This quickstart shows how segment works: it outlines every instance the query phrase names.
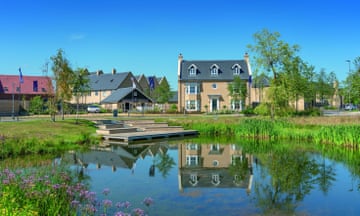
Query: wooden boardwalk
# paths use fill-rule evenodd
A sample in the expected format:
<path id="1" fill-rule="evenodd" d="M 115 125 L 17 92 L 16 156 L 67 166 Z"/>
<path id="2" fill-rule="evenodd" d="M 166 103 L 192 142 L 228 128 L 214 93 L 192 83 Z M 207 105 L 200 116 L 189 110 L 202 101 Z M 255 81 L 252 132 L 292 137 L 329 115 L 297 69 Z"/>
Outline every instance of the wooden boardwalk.
<path id="1" fill-rule="evenodd" d="M 178 131 L 142 131 L 127 133 L 123 133 L 108 135 L 104 135 L 103 137 L 106 141 L 127 142 L 125 143 L 134 142 L 145 141 L 162 139 L 177 138 L 191 137 L 196 136 L 198 135 L 198 131 L 192 130 L 180 130 Z"/>
<path id="2" fill-rule="evenodd" d="M 113 123 L 105 122 L 107 123 L 99 123 L 97 133 L 102 136 L 106 143 L 126 144 L 131 143 L 147 142 L 157 140 L 178 138 L 193 137 L 198 136 L 198 131 L 194 130 L 185 130 L 181 127 L 175 126 L 168 126 L 167 123 L 156 123 L 152 120 L 134 120 L 130 121 L 126 121 Z"/>

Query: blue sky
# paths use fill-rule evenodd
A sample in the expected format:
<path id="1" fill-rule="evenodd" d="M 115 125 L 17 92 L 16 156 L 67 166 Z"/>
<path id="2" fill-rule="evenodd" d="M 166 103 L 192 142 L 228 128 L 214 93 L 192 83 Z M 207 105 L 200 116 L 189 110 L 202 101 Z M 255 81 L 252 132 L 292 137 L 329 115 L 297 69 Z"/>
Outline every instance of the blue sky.
<path id="1" fill-rule="evenodd" d="M 177 57 L 181 52 L 186 60 L 200 60 L 243 59 L 244 53 L 249 51 L 246 45 L 254 43 L 253 34 L 265 28 L 281 33 L 281 39 L 292 45 L 297 44 L 301 47 L 299 55 L 318 71 L 323 68 L 328 72 L 335 71 L 339 80 L 345 80 L 349 66 L 346 60 L 353 60 L 360 55 L 359 3 L 354 0 L 305 0 L 301 1 L 235 0 L 185 0 L 181 1 L 161 0 L 40 0 L 2 0 L 0 8 L 0 24 L 1 28 L 0 41 L 0 74 L 18 74 L 18 68 L 21 67 L 24 75 L 42 75 L 43 67 L 57 51 L 59 48 L 63 49 L 73 68 L 86 67 L 91 71 L 102 70 L 109 74 L 114 67 L 119 72 L 131 71 L 136 75 L 144 74 L 148 76 L 155 75 L 160 77 L 166 76 L 173 90 L 177 90 Z M 53 74 L 49 68 L 49 75 Z"/>

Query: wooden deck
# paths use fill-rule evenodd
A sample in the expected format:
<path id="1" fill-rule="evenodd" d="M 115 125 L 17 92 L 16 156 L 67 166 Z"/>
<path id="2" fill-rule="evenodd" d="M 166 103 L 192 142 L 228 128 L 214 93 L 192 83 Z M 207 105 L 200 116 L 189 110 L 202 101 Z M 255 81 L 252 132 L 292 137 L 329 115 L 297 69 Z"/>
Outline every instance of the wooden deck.
<path id="1" fill-rule="evenodd" d="M 115 122 L 109 123 L 110 122 L 99 123 L 97 133 L 102 136 L 106 143 L 126 144 L 131 143 L 147 142 L 156 140 L 169 139 L 179 138 L 192 137 L 198 136 L 198 131 L 194 130 L 185 130 L 181 127 L 177 126 L 168 126 L 167 123 L 155 123 L 154 120 L 134 120 L 130 121 Z"/>
<path id="2" fill-rule="evenodd" d="M 180 130 L 178 131 L 143 131 L 127 133 L 123 133 L 108 135 L 104 135 L 103 138 L 107 141 L 125 142 L 126 143 L 143 141 L 156 140 L 162 139 L 177 138 L 191 137 L 196 136 L 198 135 L 198 131 L 192 130 Z"/>

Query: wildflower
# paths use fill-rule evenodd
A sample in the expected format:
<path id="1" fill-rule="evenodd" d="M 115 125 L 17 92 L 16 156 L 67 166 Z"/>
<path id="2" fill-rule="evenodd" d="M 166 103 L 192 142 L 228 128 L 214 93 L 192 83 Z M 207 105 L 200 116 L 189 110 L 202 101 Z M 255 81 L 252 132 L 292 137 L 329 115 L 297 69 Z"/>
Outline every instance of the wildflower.
<path id="1" fill-rule="evenodd" d="M 149 197 L 148 197 L 144 199 L 143 202 L 148 208 L 152 203 L 153 205 L 153 199 Z"/>
<path id="2" fill-rule="evenodd" d="M 59 189 L 60 187 L 60 185 L 59 184 L 55 184 L 51 187 L 53 187 L 53 189 Z"/>
<path id="3" fill-rule="evenodd" d="M 130 216 L 130 214 L 129 213 L 125 213 L 120 211 L 121 212 L 116 212 L 114 216 Z"/>
<path id="4" fill-rule="evenodd" d="M 139 216 L 144 216 L 145 214 L 144 210 L 143 210 L 139 208 L 135 208 L 133 211 L 134 215 Z"/>
<path id="5" fill-rule="evenodd" d="M 110 200 L 103 200 L 103 202 L 102 202 L 104 207 L 107 208 L 111 207 L 112 205 L 112 201 Z"/>
<path id="6" fill-rule="evenodd" d="M 80 202 L 78 200 L 75 200 L 71 201 L 71 206 L 74 208 L 78 208 L 80 206 Z"/>
<path id="7" fill-rule="evenodd" d="M 7 179 L 3 179 L 2 183 L 5 185 L 9 184 L 11 182 Z"/>
<path id="8" fill-rule="evenodd" d="M 110 189 L 106 188 L 105 188 L 102 193 L 106 196 L 107 195 L 110 193 Z"/>

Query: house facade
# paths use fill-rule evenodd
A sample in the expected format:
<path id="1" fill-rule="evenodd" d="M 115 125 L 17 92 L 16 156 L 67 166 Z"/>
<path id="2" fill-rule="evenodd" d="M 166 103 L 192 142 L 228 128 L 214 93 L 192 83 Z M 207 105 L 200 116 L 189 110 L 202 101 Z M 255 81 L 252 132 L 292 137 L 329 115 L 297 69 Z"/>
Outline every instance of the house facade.
<path id="1" fill-rule="evenodd" d="M 22 109 L 27 110 L 29 109 L 30 100 L 36 96 L 41 96 L 44 101 L 48 99 L 47 98 L 52 96 L 54 91 L 50 77 L 42 76 L 24 76 L 20 79 L 19 75 L 0 75 L 0 113 L 5 114 L 13 114 L 17 115 Z"/>
<path id="2" fill-rule="evenodd" d="M 245 52 L 244 59 L 240 60 L 184 60 L 181 54 L 178 57 L 178 111 L 195 112 L 215 112 L 224 109 L 237 110 L 241 110 L 243 106 L 241 105 L 250 105 L 252 102 L 251 97 L 252 93 L 251 84 L 251 76 L 252 74 L 248 54 Z M 244 101 L 238 101 L 232 100 L 228 90 L 228 85 L 233 82 L 235 75 L 246 81 L 248 96 Z"/>
<path id="3" fill-rule="evenodd" d="M 138 82 L 135 76 L 130 72 L 125 72 L 117 73 L 114 68 L 111 73 L 105 74 L 100 70 L 96 72 L 93 72 L 88 75 L 89 83 L 89 91 L 81 96 L 80 95 L 79 102 L 81 104 L 100 104 L 104 108 L 109 110 L 118 109 L 123 111 L 127 111 L 137 106 L 144 106 L 148 103 L 152 103 L 152 100 L 144 93 L 142 88 Z M 76 104 L 76 99 L 74 96 L 70 102 L 71 103 Z"/>

